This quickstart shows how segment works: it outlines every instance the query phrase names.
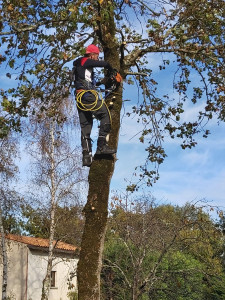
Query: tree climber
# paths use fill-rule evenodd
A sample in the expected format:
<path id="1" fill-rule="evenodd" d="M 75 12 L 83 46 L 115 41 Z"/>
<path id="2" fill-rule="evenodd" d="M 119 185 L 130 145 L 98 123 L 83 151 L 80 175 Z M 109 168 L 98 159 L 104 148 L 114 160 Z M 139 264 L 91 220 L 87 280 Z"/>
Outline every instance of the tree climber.
<path id="1" fill-rule="evenodd" d="M 86 48 L 86 53 L 84 57 L 79 58 L 73 62 L 75 79 L 76 97 L 79 117 L 81 129 L 81 142 L 83 158 L 83 166 L 90 166 L 92 162 L 92 151 L 91 136 L 90 138 L 93 122 L 93 116 L 100 121 L 100 125 L 99 134 L 97 142 L 97 146 L 96 155 L 111 155 L 117 152 L 115 149 L 111 149 L 107 144 L 108 135 L 111 129 L 111 117 L 107 107 L 103 99 L 100 99 L 99 95 L 96 90 L 94 82 L 94 75 L 93 68 L 100 67 L 106 68 L 109 72 L 114 70 L 109 63 L 105 61 L 99 61 L 99 55 L 100 51 L 98 47 L 92 44 Z"/>

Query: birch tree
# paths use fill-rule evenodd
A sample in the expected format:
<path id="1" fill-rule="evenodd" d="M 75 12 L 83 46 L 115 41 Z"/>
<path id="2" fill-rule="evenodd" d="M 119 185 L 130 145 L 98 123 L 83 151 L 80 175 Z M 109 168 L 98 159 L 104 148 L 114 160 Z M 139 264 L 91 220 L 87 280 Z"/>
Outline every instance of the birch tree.
<path id="1" fill-rule="evenodd" d="M 61 102 L 58 102 L 59 106 L 58 108 L 53 99 L 49 105 L 49 109 L 41 114 L 37 119 L 31 116 L 30 115 L 31 126 L 29 127 L 28 138 L 28 148 L 30 153 L 33 158 L 32 168 L 33 184 L 33 189 L 38 189 L 36 196 L 40 198 L 38 201 L 39 205 L 43 205 L 48 208 L 49 218 L 50 222 L 49 227 L 49 245 L 46 276 L 43 281 L 42 295 L 41 299 L 46 300 L 49 298 L 49 294 L 51 283 L 51 273 L 53 265 L 55 241 L 55 230 L 57 221 L 56 216 L 56 208 L 70 200 L 71 196 L 75 197 L 75 191 L 76 185 L 83 180 L 81 171 L 79 167 L 79 163 L 77 155 L 75 155 L 76 149 L 72 151 L 72 146 L 68 139 L 69 134 L 66 129 L 69 124 L 69 120 L 71 107 L 65 99 Z M 67 116 L 67 122 L 62 122 L 65 113 Z M 39 105 L 38 101 L 34 100 L 37 106 Z M 66 102 L 70 106 L 66 107 Z M 72 202 L 76 202 L 74 198 Z"/>
<path id="2" fill-rule="evenodd" d="M 13 0 L 2 3 L 1 18 L 1 44 L 7 48 L 0 58 L 3 65 L 6 61 L 13 71 L 7 72 L 8 78 L 12 77 L 14 70 L 18 72 L 18 87 L 2 90 L 1 95 L 4 112 L 0 120 L 2 129 L 1 134 L 6 134 L 10 129 L 20 130 L 20 119 L 27 115 L 30 109 L 37 115 L 37 109 L 30 106 L 30 100 L 37 97 L 42 103 L 42 111 L 46 106 L 46 102 L 54 93 L 57 85 L 59 89 L 67 84 L 65 64 L 84 53 L 84 47 L 90 43 L 96 43 L 102 48 L 105 59 L 120 72 L 125 82 L 129 74 L 136 74 L 137 88 L 141 96 L 137 105 L 133 105 L 133 112 L 137 114 L 143 125 L 143 131 L 140 141 L 146 143 L 146 160 L 140 168 L 140 180 L 145 179 L 149 186 L 159 178 L 158 167 L 163 161 L 166 155 L 163 145 L 164 136 L 181 139 L 182 148 L 191 148 L 196 145 L 195 135 L 201 131 L 205 138 L 210 133 L 204 125 L 213 118 L 224 121 L 224 9 L 224 0 L 204 0 L 196 1 L 184 0 L 162 1 L 103 0 L 99 1 L 69 0 L 42 1 L 24 0 L 17 3 Z M 86 219 L 78 268 L 78 278 L 79 300 L 100 299 L 100 274 L 104 239 L 107 221 L 108 199 L 111 179 L 114 171 L 115 160 L 94 160 L 89 173 L 89 189 L 87 203 L 84 210 Z M 111 112 L 113 122 L 109 145 L 116 150 L 119 140 L 120 118 L 124 88 L 120 86 L 114 95 L 114 106 Z M 174 98 L 168 92 L 160 93 L 157 89 L 158 81 L 151 67 L 152 60 L 157 60 L 160 71 L 173 66 L 170 70 L 172 79 L 171 86 L 177 94 Z M 182 116 L 185 109 L 183 104 L 187 101 L 194 104 L 199 103 L 203 104 L 195 120 L 186 121 Z M 138 180 L 128 188 L 134 192 L 138 187 Z M 193 72 L 198 78 L 195 83 L 190 81 Z M 45 88 L 51 82 L 52 92 Z M 67 96 L 65 92 L 62 96 Z"/>

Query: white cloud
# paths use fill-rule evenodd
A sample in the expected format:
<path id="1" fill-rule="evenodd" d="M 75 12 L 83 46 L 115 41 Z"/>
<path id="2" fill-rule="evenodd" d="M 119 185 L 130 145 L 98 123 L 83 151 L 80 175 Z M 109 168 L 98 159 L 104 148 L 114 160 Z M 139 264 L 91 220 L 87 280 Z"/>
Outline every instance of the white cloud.
<path id="1" fill-rule="evenodd" d="M 173 140 L 166 138 L 165 145 L 168 156 L 160 167 L 160 179 L 152 188 L 148 189 L 158 201 L 169 203 L 182 205 L 187 202 L 196 201 L 203 199 L 209 200 L 211 205 L 220 206 L 224 205 L 225 186 L 224 182 L 225 178 L 225 151 L 224 124 L 221 126 L 215 126 L 211 125 L 212 133 L 207 139 L 201 137 L 197 137 L 198 144 L 195 148 L 191 149 L 182 150 L 177 139 Z M 136 123 L 136 119 L 126 118 L 123 124 L 119 144 L 118 159 L 114 175 L 112 181 L 112 188 L 115 189 L 125 190 L 127 184 L 123 178 L 130 178 L 136 166 L 140 165 L 144 160 L 146 156 L 144 149 L 144 145 L 139 142 L 137 137 L 130 139 L 140 129 Z"/>
<path id="2" fill-rule="evenodd" d="M 153 193 L 157 198 L 162 199 L 162 198 L 169 202 L 174 203 L 181 205 L 187 202 L 204 199 L 211 201 L 211 204 L 217 206 L 224 206 L 225 185 L 224 184 L 225 173 L 225 169 L 215 174 L 211 173 L 209 177 L 203 170 L 199 171 L 197 170 L 189 172 L 179 171 L 165 172 L 161 172 L 160 180 L 153 188 Z"/>
<path id="3" fill-rule="evenodd" d="M 182 155 L 181 160 L 186 163 L 189 167 L 193 167 L 201 165 L 202 166 L 206 165 L 210 158 L 210 154 L 208 150 L 196 150 L 192 149 L 191 151 L 187 152 L 188 151 L 183 151 L 184 154 Z"/>

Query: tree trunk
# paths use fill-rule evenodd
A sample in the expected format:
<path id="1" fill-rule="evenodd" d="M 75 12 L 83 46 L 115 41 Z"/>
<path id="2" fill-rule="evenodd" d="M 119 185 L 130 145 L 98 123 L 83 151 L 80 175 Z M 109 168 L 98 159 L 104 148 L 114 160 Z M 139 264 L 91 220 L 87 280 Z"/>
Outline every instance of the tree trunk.
<path id="1" fill-rule="evenodd" d="M 50 289 L 51 285 L 51 275 L 53 258 L 53 254 L 54 244 L 53 245 L 54 240 L 54 236 L 55 226 L 54 222 L 52 224 L 52 220 L 54 221 L 55 209 L 51 208 L 51 218 L 54 218 L 52 219 L 51 219 L 50 233 L 49 240 L 49 246 L 48 255 L 47 268 L 46 275 L 43 281 L 42 291 L 42 295 L 41 300 L 48 300 L 49 296 Z"/>
<path id="2" fill-rule="evenodd" d="M 108 209 L 108 202 L 111 178 L 114 172 L 115 158 L 113 159 L 102 159 L 94 160 L 91 166 L 88 179 L 89 185 L 89 189 L 87 203 L 84 209 L 85 217 L 86 218 L 82 240 L 80 256 L 78 264 L 78 300 L 100 300 L 100 274 L 102 266 L 102 256 L 107 223 Z M 96 33 L 102 45 L 104 53 L 104 59 L 112 65 L 112 67 L 120 71 L 120 65 L 119 48 L 117 44 L 114 16 L 111 4 L 107 0 L 98 6 L 99 22 L 99 27 Z M 122 85 L 116 90 L 113 108 L 111 110 L 112 124 L 112 128 L 110 133 L 109 146 L 115 149 L 117 149 L 120 125 L 120 113 L 122 105 Z M 106 9 L 110 13 L 106 15 L 105 13 Z M 106 100 L 110 102 L 110 97 Z"/>
<path id="3" fill-rule="evenodd" d="M 1 250 L 3 265 L 2 282 L 2 300 L 6 300 L 7 298 L 7 277 L 8 271 L 7 258 L 7 254 L 5 240 L 4 230 L 2 220 L 2 211 L 0 207 L 0 223 L 1 241 Z"/>
<path id="4" fill-rule="evenodd" d="M 107 223 L 108 207 L 108 202 L 111 178 L 114 170 L 115 160 L 100 159 L 98 160 L 94 160 L 90 169 L 88 181 L 89 181 L 89 190 L 87 203 L 84 209 L 85 217 L 86 218 L 82 240 L 80 256 L 78 264 L 78 300 L 100 300 L 100 275 L 102 264 L 102 254 L 104 245 L 104 241 Z M 120 124 L 120 112 L 122 101 L 121 102 L 122 92 L 122 86 L 117 93 L 116 102 L 115 100 L 113 110 L 111 113 L 113 121 L 112 131 L 110 135 L 110 147 L 117 148 L 118 139 Z"/>
<path id="5" fill-rule="evenodd" d="M 50 289 L 51 285 L 51 273 L 52 269 L 53 253 L 53 242 L 52 235 L 50 232 L 49 245 L 49 250 L 48 257 L 47 268 L 46 275 L 43 281 L 42 292 L 41 300 L 48 300 L 49 296 Z"/>
<path id="6" fill-rule="evenodd" d="M 56 190 L 55 159 L 55 139 L 54 137 L 56 122 L 54 121 L 50 123 L 50 159 L 51 165 L 50 170 L 51 192 L 51 201 L 50 222 L 50 228 L 49 243 L 48 258 L 46 275 L 43 281 L 42 292 L 41 300 L 48 300 L 51 284 L 51 276 L 53 257 L 54 244 L 55 226 L 55 221 L 56 199 Z"/>

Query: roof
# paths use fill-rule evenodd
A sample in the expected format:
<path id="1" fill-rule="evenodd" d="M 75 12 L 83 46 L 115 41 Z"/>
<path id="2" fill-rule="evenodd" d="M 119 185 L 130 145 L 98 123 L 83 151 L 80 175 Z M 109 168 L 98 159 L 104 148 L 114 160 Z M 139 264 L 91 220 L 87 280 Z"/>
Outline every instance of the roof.
<path id="1" fill-rule="evenodd" d="M 8 234 L 4 237 L 7 239 L 25 244 L 32 248 L 32 246 L 36 248 L 44 249 L 49 247 L 49 239 L 37 238 L 36 237 L 22 236 L 12 234 Z M 54 245 L 56 250 L 60 250 L 74 252 L 79 249 L 76 246 L 59 241 L 54 240 Z"/>

